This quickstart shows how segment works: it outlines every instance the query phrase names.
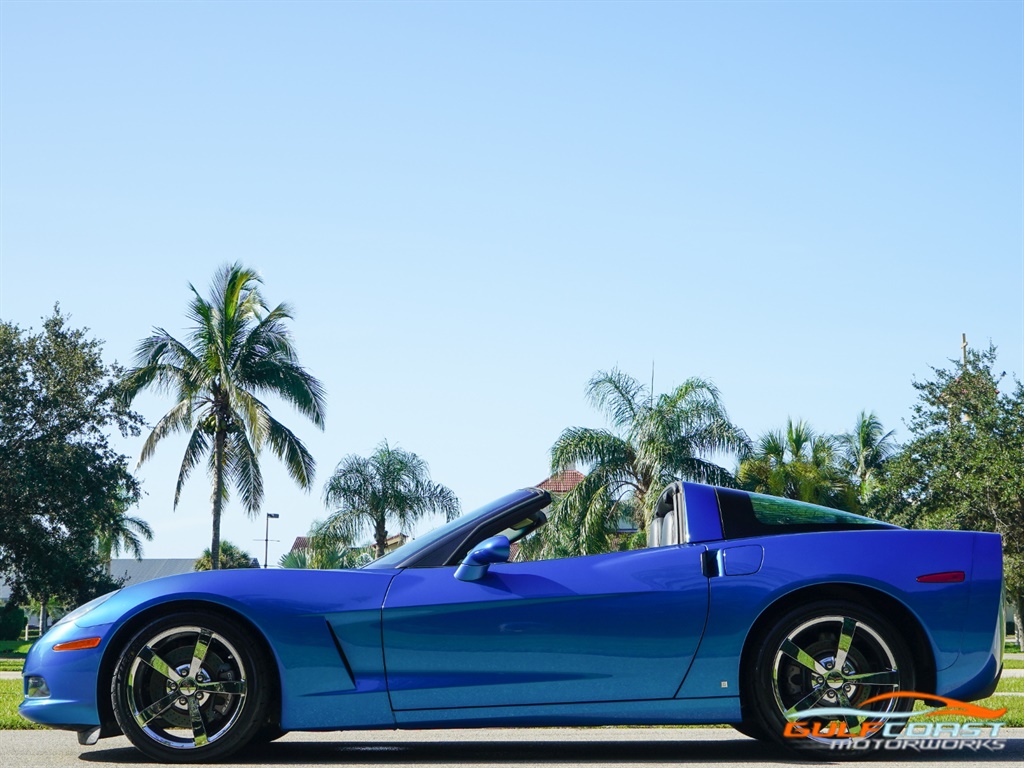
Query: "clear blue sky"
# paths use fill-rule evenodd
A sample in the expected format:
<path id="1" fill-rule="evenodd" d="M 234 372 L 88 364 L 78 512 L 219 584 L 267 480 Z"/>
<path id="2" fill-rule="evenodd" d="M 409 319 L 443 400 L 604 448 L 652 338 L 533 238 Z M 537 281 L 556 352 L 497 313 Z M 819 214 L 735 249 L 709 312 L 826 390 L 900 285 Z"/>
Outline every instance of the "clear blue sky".
<path id="1" fill-rule="evenodd" d="M 344 454 L 370 452 L 382 438 L 420 454 L 469 507 L 546 477 L 548 448 L 567 425 L 602 425 L 584 400 L 584 385 L 594 371 L 616 366 L 647 380 L 654 360 L 659 392 L 697 374 L 717 382 L 732 417 L 753 436 L 800 416 L 826 432 L 847 430 L 864 407 L 900 431 L 915 397 L 910 380 L 958 355 L 961 331 L 976 345 L 998 344 L 1002 369 L 1024 374 L 1024 9 L 1020 2 L 925 3 L 113 3 L 0 3 L 0 318 L 36 328 L 55 303 L 105 341 L 107 356 L 125 363 L 154 324 L 183 334 L 189 281 L 205 291 L 217 265 L 238 259 L 261 270 L 270 302 L 292 301 L 300 357 L 329 390 L 328 427 L 321 434 L 282 407 L 276 412 L 305 438 L 319 464 L 318 489 L 304 496 L 268 455 L 266 468 L 275 560 L 319 516 L 321 483 Z M 209 543 L 209 485 L 199 472 L 172 513 L 173 484 L 184 443 L 168 441 L 140 473 L 147 495 L 139 510 L 158 532 L 147 556 L 194 556 Z M 263 525 L 230 506 L 222 529 L 227 538 L 262 554 Z M 149 395 L 136 403 L 152 423 L 170 403 Z M 135 462 L 142 439 L 118 443 Z"/>

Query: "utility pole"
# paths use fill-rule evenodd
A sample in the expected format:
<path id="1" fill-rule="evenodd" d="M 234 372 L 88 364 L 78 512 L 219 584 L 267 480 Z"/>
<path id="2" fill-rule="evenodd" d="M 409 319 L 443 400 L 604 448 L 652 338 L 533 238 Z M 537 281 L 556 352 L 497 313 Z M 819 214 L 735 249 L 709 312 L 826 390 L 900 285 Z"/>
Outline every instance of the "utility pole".
<path id="1" fill-rule="evenodd" d="M 962 345 L 961 343 L 963 366 L 966 371 L 967 363 L 967 350 L 968 346 L 966 337 L 966 333 L 962 333 Z"/>
<path id="2" fill-rule="evenodd" d="M 281 516 L 276 513 L 266 513 L 266 527 L 264 543 L 265 543 L 265 549 L 264 562 L 263 566 L 265 570 L 268 566 L 268 558 L 269 536 L 269 519 L 277 519 Z"/>

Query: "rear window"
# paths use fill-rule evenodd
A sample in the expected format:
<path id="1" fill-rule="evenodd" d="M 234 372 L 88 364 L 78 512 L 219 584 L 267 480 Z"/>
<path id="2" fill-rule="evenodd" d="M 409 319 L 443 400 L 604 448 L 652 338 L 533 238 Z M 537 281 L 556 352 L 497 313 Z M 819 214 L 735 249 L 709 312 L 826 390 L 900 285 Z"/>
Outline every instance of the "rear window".
<path id="1" fill-rule="evenodd" d="M 898 527 L 848 512 L 789 499 L 724 488 L 716 488 L 724 536 L 729 539 L 788 533 L 826 531 L 830 530 L 889 529 Z"/>
<path id="2" fill-rule="evenodd" d="M 765 525 L 819 524 L 837 524 L 846 523 L 854 525 L 870 525 L 879 522 L 869 518 L 847 512 L 789 499 L 753 493 L 748 493 L 755 518 Z"/>

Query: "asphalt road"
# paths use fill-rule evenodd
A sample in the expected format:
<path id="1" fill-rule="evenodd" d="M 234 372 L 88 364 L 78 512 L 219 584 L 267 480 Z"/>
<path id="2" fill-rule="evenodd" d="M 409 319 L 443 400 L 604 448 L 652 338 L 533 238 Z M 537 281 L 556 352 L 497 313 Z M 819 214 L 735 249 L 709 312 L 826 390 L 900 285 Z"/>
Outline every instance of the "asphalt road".
<path id="1" fill-rule="evenodd" d="M 836 765 L 851 761 L 800 760 L 785 751 L 741 736 L 731 729 L 685 728 L 595 728 L 583 729 L 474 730 L 320 733 L 293 733 L 253 754 L 246 754 L 233 760 L 234 766 L 323 766 L 409 768 L 446 767 L 578 766 L 721 765 L 731 767 Z M 88 764 L 112 768 L 142 765 L 149 762 L 122 737 L 100 741 L 95 747 L 79 747 L 74 733 L 51 731 L 0 731 L 0 765 L 12 768 L 84 768 Z M 906 765 L 921 768 L 978 765 L 994 768 L 1020 768 L 1024 763 L 1024 728 L 1006 729 L 1005 749 L 997 752 L 956 751 L 919 753 L 902 752 L 895 761 L 888 755 L 854 761 L 875 766 Z"/>

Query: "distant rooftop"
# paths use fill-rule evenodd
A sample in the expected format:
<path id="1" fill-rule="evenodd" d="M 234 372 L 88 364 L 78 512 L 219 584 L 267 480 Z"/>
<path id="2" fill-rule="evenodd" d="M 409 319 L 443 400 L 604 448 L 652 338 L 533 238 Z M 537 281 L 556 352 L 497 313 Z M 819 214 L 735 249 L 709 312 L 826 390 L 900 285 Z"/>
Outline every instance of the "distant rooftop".
<path id="1" fill-rule="evenodd" d="M 124 579 L 124 586 L 140 583 L 166 576 L 192 572 L 195 558 L 169 558 L 167 559 L 146 559 L 139 561 L 132 559 L 111 559 L 111 576 L 116 579 Z M 5 602 L 11 597 L 11 590 L 9 585 L 4 579 L 0 578 L 0 602 Z"/>
<path id="2" fill-rule="evenodd" d="M 155 558 L 138 561 L 134 559 L 111 559 L 111 576 L 116 579 L 124 579 L 125 586 L 140 583 L 167 576 L 192 572 L 194 568 L 195 558 Z"/>
<path id="3" fill-rule="evenodd" d="M 582 473 L 575 469 L 568 469 L 557 473 L 549 477 L 536 487 L 554 494 L 564 494 L 569 492 L 575 488 L 585 477 Z"/>

